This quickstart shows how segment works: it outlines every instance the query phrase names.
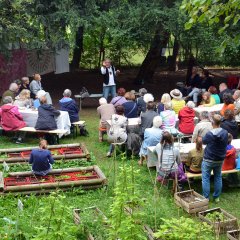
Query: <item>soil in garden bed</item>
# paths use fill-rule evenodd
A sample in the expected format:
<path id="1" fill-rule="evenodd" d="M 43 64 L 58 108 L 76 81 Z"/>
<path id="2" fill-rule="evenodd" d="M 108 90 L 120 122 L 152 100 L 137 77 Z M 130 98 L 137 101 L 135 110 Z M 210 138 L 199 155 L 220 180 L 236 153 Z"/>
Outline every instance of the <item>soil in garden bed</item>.
<path id="1" fill-rule="evenodd" d="M 85 180 L 98 179 L 100 178 L 96 172 L 91 170 L 87 171 L 81 171 L 69 173 L 55 174 L 43 176 L 31 176 L 23 177 L 25 176 L 14 177 L 10 177 L 4 178 L 4 185 L 5 187 L 12 186 L 19 186 L 33 184 L 42 184 L 58 182 L 76 181 Z"/>

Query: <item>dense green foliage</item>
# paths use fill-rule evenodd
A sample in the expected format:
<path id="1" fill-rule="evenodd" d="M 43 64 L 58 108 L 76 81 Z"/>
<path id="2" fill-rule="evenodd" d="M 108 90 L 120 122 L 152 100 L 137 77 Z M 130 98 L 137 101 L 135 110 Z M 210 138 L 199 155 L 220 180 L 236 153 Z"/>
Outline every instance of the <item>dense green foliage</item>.
<path id="1" fill-rule="evenodd" d="M 239 47 L 240 35 L 239 20 L 240 22 L 240 2 L 233 0 L 222 1 L 216 0 L 184 0 L 182 4 L 181 9 L 186 10 L 189 15 L 189 19 L 185 25 L 186 29 L 190 29 L 194 24 L 199 23 L 206 23 L 212 26 L 217 26 L 219 35 L 224 35 L 224 40 L 223 38 L 222 44 L 223 50 L 228 46 L 232 46 Z"/>
<path id="2" fill-rule="evenodd" d="M 239 1 L 230 0 L 223 4 L 218 1 L 205 1 L 201 0 L 193 1 L 170 0 L 151 1 L 129 0 L 123 1 L 101 0 L 80 1 L 72 0 L 56 0 L 52 1 L 42 0 L 15 0 L 11 1 L 3 0 L 0 3 L 1 14 L 0 23 L 0 51 L 6 53 L 10 45 L 41 49 L 46 48 L 55 49 L 61 47 L 69 47 L 74 58 L 73 52 L 79 53 L 76 64 L 89 68 L 98 67 L 104 57 L 110 56 L 117 65 L 131 64 L 135 55 L 144 56 L 148 51 L 157 30 L 170 32 L 171 36 L 168 46 L 167 55 L 173 55 L 174 40 L 180 44 L 180 60 L 185 62 L 192 53 L 201 63 L 214 64 L 238 65 L 238 61 L 235 60 L 239 54 Z M 226 53 L 221 57 L 219 47 L 221 43 Z M 76 42 L 81 37 L 82 41 Z"/>

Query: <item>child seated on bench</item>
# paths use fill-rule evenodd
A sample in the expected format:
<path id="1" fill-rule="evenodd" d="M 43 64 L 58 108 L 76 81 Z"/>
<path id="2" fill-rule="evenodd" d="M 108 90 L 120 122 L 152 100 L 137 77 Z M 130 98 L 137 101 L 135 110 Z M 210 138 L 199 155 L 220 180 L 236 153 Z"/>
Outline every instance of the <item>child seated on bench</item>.
<path id="1" fill-rule="evenodd" d="M 236 149 L 231 144 L 233 137 L 229 132 L 228 134 L 228 142 L 226 156 L 223 163 L 222 167 L 222 171 L 232 170 L 236 168 L 236 157 L 237 159 Z M 240 187 L 240 181 L 238 175 L 238 173 L 231 173 L 227 175 L 228 186 L 231 187 Z"/>
<path id="2" fill-rule="evenodd" d="M 235 169 L 236 165 L 236 149 L 231 144 L 233 137 L 229 132 L 228 135 L 228 142 L 226 156 L 223 163 L 222 167 L 222 171 L 230 170 Z"/>
<path id="3" fill-rule="evenodd" d="M 185 164 L 186 170 L 191 173 L 201 173 L 201 166 L 203 158 L 203 154 L 202 139 L 201 137 L 197 137 L 196 142 L 196 147 L 189 152 L 187 160 Z"/>
<path id="4" fill-rule="evenodd" d="M 52 164 L 54 163 L 54 159 L 53 159 L 50 151 L 48 150 L 47 149 L 47 141 L 43 139 L 41 139 L 39 143 L 39 148 L 37 149 L 33 149 L 31 153 L 29 163 L 32 164 L 32 171 L 35 175 L 44 176 L 48 174 L 51 171 L 52 167 L 51 163 Z"/>

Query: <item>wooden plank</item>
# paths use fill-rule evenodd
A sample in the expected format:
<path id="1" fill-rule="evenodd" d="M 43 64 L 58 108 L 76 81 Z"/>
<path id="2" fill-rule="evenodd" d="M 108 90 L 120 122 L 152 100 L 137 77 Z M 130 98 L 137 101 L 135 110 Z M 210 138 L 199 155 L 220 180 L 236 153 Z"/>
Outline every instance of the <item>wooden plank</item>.
<path id="1" fill-rule="evenodd" d="M 69 181 L 63 182 L 44 183 L 40 183 L 32 185 L 31 184 L 18 186 L 6 186 L 4 189 L 5 192 L 15 192 L 28 191 L 35 190 L 48 189 L 65 188 L 70 187 L 68 188 L 77 187 L 91 186 L 98 185 L 98 186 L 101 185 L 103 183 L 102 179 L 90 179 L 88 180 Z"/>
<path id="2" fill-rule="evenodd" d="M 4 181 L 3 172 L 0 172 L 0 190 L 1 192 L 4 188 Z"/>
<path id="3" fill-rule="evenodd" d="M 54 189 L 45 189 L 35 190 L 16 192 L 11 192 L 11 195 L 17 196 L 20 195 L 28 195 L 35 194 L 37 195 L 48 194 L 54 191 L 56 191 L 56 189 L 59 189 L 57 188 L 52 188 Z M 100 188 L 104 185 L 101 184 L 99 185 L 83 186 L 82 185 L 80 189 L 87 190 L 92 190 Z M 58 190 L 64 191 L 71 191 L 72 187 L 71 188 L 67 187 L 65 188 L 59 188 L 60 189 Z M 0 196 L 7 195 L 8 193 L 9 192 L 0 192 Z"/>
<path id="4" fill-rule="evenodd" d="M 70 168 L 62 169 L 52 169 L 50 173 L 47 175 L 51 175 L 61 173 L 77 172 L 80 171 L 89 171 L 94 170 L 94 167 L 93 166 L 89 166 L 89 167 Z M 12 176 L 30 176 L 35 175 L 30 171 L 27 171 L 23 172 L 11 172 L 7 175 L 14 177 Z"/>
<path id="5" fill-rule="evenodd" d="M 197 174 L 186 172 L 186 176 L 189 178 L 200 177 L 202 177 L 202 174 L 200 173 Z M 240 171 L 236 169 L 231 169 L 233 170 L 222 171 L 222 175 L 233 173 L 236 173 Z M 211 172 L 211 175 L 213 175 L 213 172 Z"/>

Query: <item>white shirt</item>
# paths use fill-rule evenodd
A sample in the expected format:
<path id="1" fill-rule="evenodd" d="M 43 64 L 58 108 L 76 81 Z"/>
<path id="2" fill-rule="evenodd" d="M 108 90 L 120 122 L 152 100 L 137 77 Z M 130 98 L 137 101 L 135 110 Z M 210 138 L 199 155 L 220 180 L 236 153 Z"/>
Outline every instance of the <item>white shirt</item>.
<path id="1" fill-rule="evenodd" d="M 111 65 L 108 69 L 109 75 L 109 84 L 107 85 L 103 83 L 103 86 L 112 86 L 116 85 L 114 79 L 113 70 L 112 72 L 112 68 Z M 102 66 L 101 68 L 101 72 L 104 76 L 106 73 L 106 68 Z"/>

